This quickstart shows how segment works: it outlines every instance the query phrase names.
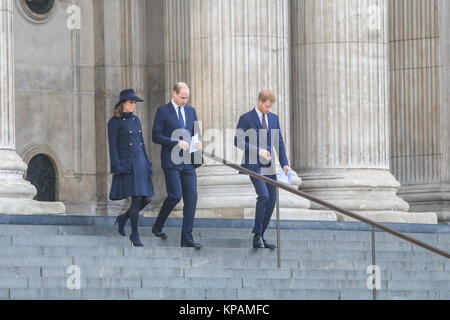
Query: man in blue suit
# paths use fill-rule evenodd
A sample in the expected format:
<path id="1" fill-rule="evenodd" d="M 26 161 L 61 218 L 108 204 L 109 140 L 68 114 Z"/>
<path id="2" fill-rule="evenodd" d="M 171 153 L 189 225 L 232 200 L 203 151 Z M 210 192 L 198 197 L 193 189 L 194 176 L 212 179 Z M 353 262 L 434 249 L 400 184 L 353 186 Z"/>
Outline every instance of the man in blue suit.
<path id="1" fill-rule="evenodd" d="M 184 203 L 183 212 L 183 220 L 181 238 L 181 247 L 190 247 L 201 248 L 202 244 L 195 242 L 192 235 L 193 224 L 197 201 L 197 177 L 195 169 L 201 165 L 201 161 L 191 161 L 190 144 L 192 137 L 196 134 L 200 134 L 199 129 L 197 116 L 194 108 L 186 105 L 189 98 L 190 92 L 187 84 L 181 82 L 175 85 L 172 102 L 158 108 L 156 114 L 153 126 L 152 137 L 153 142 L 162 146 L 161 153 L 161 164 L 165 176 L 167 196 L 155 221 L 152 231 L 156 236 L 166 239 L 167 235 L 164 231 L 163 227 L 165 222 L 169 215 L 182 198 Z M 201 150 L 202 147 L 201 142 L 196 142 L 196 150 Z"/>
<path id="2" fill-rule="evenodd" d="M 281 134 L 279 120 L 278 116 L 270 112 L 271 109 L 276 100 L 273 92 L 269 90 L 265 90 L 260 92 L 258 99 L 258 106 L 241 116 L 238 123 L 234 143 L 236 147 L 244 150 L 244 155 L 242 165 L 243 167 L 265 176 L 276 181 L 276 169 L 274 161 L 272 161 L 272 149 L 277 151 L 280 163 L 286 175 L 288 175 L 290 168 L 286 153 L 285 145 Z M 252 232 L 254 233 L 253 244 L 253 248 L 267 248 L 274 249 L 276 246 L 267 242 L 264 238 L 264 233 L 270 221 L 276 202 L 276 187 L 270 184 L 252 177 L 250 178 L 257 194 L 257 199 L 255 217 L 255 224 Z"/>

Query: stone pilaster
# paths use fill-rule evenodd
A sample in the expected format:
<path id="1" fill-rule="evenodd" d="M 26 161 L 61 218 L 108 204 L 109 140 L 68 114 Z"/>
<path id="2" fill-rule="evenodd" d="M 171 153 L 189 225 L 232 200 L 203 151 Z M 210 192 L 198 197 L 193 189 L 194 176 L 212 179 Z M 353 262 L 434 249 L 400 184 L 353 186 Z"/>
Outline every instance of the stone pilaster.
<path id="1" fill-rule="evenodd" d="M 27 181 L 23 179 L 23 175 L 27 167 L 15 150 L 15 108 L 14 85 L 13 18 L 12 14 L 13 0 L 5 0 L 0 3 L 0 213 L 13 214 L 39 214 L 64 213 L 65 209 L 63 203 L 56 203 L 40 202 L 32 200 L 36 193 L 36 188 Z"/>
<path id="2" fill-rule="evenodd" d="M 436 223 L 436 214 L 407 213 L 408 204 L 396 195 L 400 184 L 389 171 L 389 108 L 387 40 L 388 22 L 387 1 L 333 1 L 293 0 L 291 4 L 292 12 L 292 66 L 293 70 L 292 83 L 294 120 L 298 125 L 293 128 L 294 142 L 294 166 L 303 181 L 301 190 L 379 221 Z"/>
<path id="3" fill-rule="evenodd" d="M 391 133 L 392 156 L 391 161 L 393 173 L 402 184 L 399 194 L 409 203 L 411 211 L 436 211 L 440 221 L 450 221 L 449 150 L 449 114 L 448 110 L 450 89 L 448 72 L 450 68 L 450 25 L 449 20 L 450 4 L 446 1 L 432 0 L 420 1 L 416 0 L 406 1 L 389 0 L 390 67 Z"/>
<path id="4" fill-rule="evenodd" d="M 213 0 L 209 1 L 195 0 L 180 1 L 174 0 L 167 0 L 165 9 L 166 21 L 166 76 L 167 100 L 171 98 L 173 85 L 178 81 L 187 81 L 191 90 L 191 104 L 195 106 L 202 126 L 205 151 L 212 152 L 235 163 L 241 160 L 233 144 L 234 133 L 239 117 L 256 106 L 258 94 L 262 89 L 271 89 L 276 93 L 277 99 L 273 112 L 279 115 L 284 137 L 287 142 L 288 157 L 291 153 L 290 55 L 289 1 L 285 0 L 270 1 L 266 0 L 236 1 Z M 222 217 L 228 213 L 233 217 L 244 217 L 253 218 L 256 196 L 249 178 L 214 162 L 207 161 L 206 165 L 198 170 L 198 190 L 199 194 L 197 216 L 210 217 Z M 327 212 L 312 212 L 308 210 L 310 203 L 304 199 L 296 198 L 283 191 L 280 193 L 282 209 L 281 213 L 284 218 L 299 219 L 336 220 L 335 214 Z M 298 186 L 302 182 L 296 177 L 295 182 Z"/>

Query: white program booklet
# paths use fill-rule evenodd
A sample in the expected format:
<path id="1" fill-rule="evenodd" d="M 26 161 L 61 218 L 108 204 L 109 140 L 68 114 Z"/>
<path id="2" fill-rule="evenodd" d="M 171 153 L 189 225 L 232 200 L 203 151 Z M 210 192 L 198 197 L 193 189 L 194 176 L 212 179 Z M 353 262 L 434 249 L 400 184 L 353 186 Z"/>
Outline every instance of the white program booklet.
<path id="1" fill-rule="evenodd" d="M 286 183 L 287 184 L 291 184 L 291 179 L 292 175 L 291 171 L 289 171 L 287 177 L 283 169 L 279 172 L 279 173 L 277 177 L 277 181 L 280 182 Z"/>
<path id="2" fill-rule="evenodd" d="M 198 133 L 194 135 L 191 140 L 190 147 L 190 153 L 192 153 L 198 151 L 195 146 L 196 143 L 200 141 L 199 138 L 199 137 Z"/>

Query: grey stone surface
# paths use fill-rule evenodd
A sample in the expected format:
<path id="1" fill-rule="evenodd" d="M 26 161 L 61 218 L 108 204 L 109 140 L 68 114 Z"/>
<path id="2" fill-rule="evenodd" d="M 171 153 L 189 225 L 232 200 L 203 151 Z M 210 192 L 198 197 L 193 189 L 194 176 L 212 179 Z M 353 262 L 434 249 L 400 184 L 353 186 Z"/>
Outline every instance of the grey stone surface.
<path id="1" fill-rule="evenodd" d="M 448 34 L 448 5 L 446 1 L 425 1 L 423 15 L 415 14 L 419 7 L 408 7 L 408 17 L 390 1 L 377 2 L 375 19 L 369 15 L 374 5 L 312 6 L 305 0 L 277 0 L 263 4 L 252 2 L 243 7 L 232 2 L 212 3 L 207 10 L 194 1 L 151 0 L 127 1 L 79 1 L 81 24 L 79 29 L 67 28 L 69 1 L 57 2 L 58 9 L 46 23 L 36 24 L 24 18 L 12 0 L 5 0 L 2 12 L 2 27 L 7 33 L 1 57 L 6 60 L 1 91 L 10 108 L 2 110 L 2 128 L 7 128 L 0 138 L 0 145 L 22 157 L 16 160 L 20 173 L 14 180 L 22 187 L 13 190 L 29 197 L 36 191 L 20 177 L 33 156 L 42 153 L 52 158 L 57 174 L 57 199 L 64 203 L 67 213 L 87 215 L 114 215 L 126 209 L 126 202 L 113 203 L 107 199 L 110 183 L 106 125 L 120 90 L 133 86 L 145 99 L 136 112 L 141 118 L 149 156 L 155 168 L 159 168 L 159 146 L 152 144 L 150 131 L 156 108 L 169 100 L 173 83 L 186 80 L 192 88 L 191 103 L 196 106 L 204 128 L 234 129 L 239 115 L 255 105 L 258 90 L 269 88 L 277 92 L 277 103 L 274 111 L 279 114 L 289 156 L 294 167 L 310 181 L 326 181 L 330 175 L 354 187 L 354 174 L 347 172 L 343 177 L 336 173 L 342 169 L 355 169 L 364 187 L 356 198 L 342 199 L 325 190 L 324 197 L 332 198 L 345 207 L 361 209 L 379 221 L 418 222 L 435 223 L 435 210 L 442 221 L 447 221 L 445 174 L 449 158 L 445 148 L 448 123 L 444 106 L 448 104 Z M 254 196 L 249 180 L 214 164 L 199 170 L 199 216 L 252 218 Z M 309 210 L 309 201 L 293 198 L 282 192 L 282 219 L 323 220 L 344 219 L 332 212 Z M 406 212 L 406 204 L 390 192 L 400 186 L 389 174 L 389 150 L 393 149 L 394 174 L 409 188 L 412 177 L 421 177 L 419 189 L 403 188 L 401 195 L 414 204 L 414 211 L 431 212 L 424 214 Z M 25 203 L 15 207 L 3 198 L 0 202 L 0 211 L 46 213 L 63 213 L 62 205 Z M 421 101 L 428 112 L 401 116 L 395 110 L 402 102 L 397 100 L 413 92 L 424 92 L 406 103 L 413 111 L 416 102 Z M 406 87 L 394 80 L 406 69 L 409 76 L 423 67 L 430 69 L 421 82 L 405 76 Z M 424 46 L 424 55 L 416 59 L 400 59 L 404 54 L 395 46 L 405 38 L 409 53 L 416 54 Z M 166 194 L 159 192 L 145 214 L 155 215 Z M 316 126 L 294 125 L 313 115 L 317 116 Z M 408 119 L 414 115 L 424 117 L 421 126 L 408 125 Z M 313 106 L 317 102 L 323 112 L 303 112 L 302 105 Z M 154 183 L 165 186 L 161 170 L 155 170 Z M 222 190 L 220 197 L 210 191 L 211 183 Z M 418 26 L 409 38 L 410 25 L 401 23 L 407 18 L 411 25 Z M 251 18 L 256 10 L 267 25 Z M 230 142 L 228 137 L 223 137 L 219 152 Z M 365 78 L 353 70 L 371 70 Z M 389 113 L 393 119 L 390 133 L 386 117 Z M 227 210 L 223 203 L 235 205 L 234 210 Z M 390 29 L 381 22 L 390 18 Z M 415 141 L 412 135 L 416 131 L 420 139 Z M 323 163 L 331 172 L 321 171 Z M 301 179 L 297 176 L 295 186 L 300 186 Z M 373 180 L 379 181 L 371 190 Z M 420 149 L 420 154 L 408 151 Z M 233 193 L 238 185 L 241 192 Z M 389 42 L 392 53 L 386 50 Z M 395 28 L 405 25 L 407 30 Z M 404 128 L 400 135 L 396 128 Z M 386 98 L 390 89 L 391 99 Z"/>
<path id="2" fill-rule="evenodd" d="M 292 245 L 282 250 L 281 268 L 277 269 L 276 250 L 257 250 L 247 247 L 232 248 L 222 247 L 206 247 L 199 250 L 174 246 L 162 246 L 160 241 L 152 242 L 150 237 L 142 238 L 152 244 L 141 248 L 132 248 L 125 245 L 116 245 L 113 240 L 124 240 L 118 235 L 98 236 L 101 241 L 95 241 L 95 236 L 82 232 L 82 227 L 65 227 L 72 232 L 67 235 L 42 235 L 42 231 L 58 234 L 62 227 L 56 226 L 3 226 L 10 235 L 2 237 L 17 239 L 24 229 L 32 241 L 19 244 L 13 241 L 0 246 L 0 299 L 223 299 L 227 300 L 238 299 L 291 299 L 348 299 L 353 300 L 372 299 L 372 291 L 367 288 L 368 268 L 371 264 L 371 252 L 368 240 L 358 241 L 353 232 L 327 230 L 323 231 L 327 236 L 319 236 L 307 229 L 298 240 L 295 230 L 287 230 L 288 237 L 281 242 Z M 381 240 L 376 253 L 377 264 L 380 268 L 381 289 L 376 291 L 378 299 L 445 299 L 449 297 L 450 261 L 422 250 L 418 251 L 403 241 L 394 238 Z M 221 240 L 227 243 L 236 243 L 248 231 L 217 228 L 214 233 L 200 227 L 197 233 L 205 235 L 204 241 L 214 239 L 218 233 L 222 233 Z M 66 284 L 69 278 L 68 267 L 73 265 L 80 267 L 80 290 L 70 290 Z M 435 244 L 448 246 L 448 242 L 440 243 L 441 234 L 416 234 L 432 240 Z M 361 237 L 371 233 L 358 231 Z M 174 233 L 177 229 L 167 228 L 167 232 Z M 48 245 L 50 237 L 58 240 Z M 338 232 L 339 241 L 333 240 Z M 99 228 L 106 233 L 108 228 Z M 340 245 L 347 244 L 345 248 Z"/>

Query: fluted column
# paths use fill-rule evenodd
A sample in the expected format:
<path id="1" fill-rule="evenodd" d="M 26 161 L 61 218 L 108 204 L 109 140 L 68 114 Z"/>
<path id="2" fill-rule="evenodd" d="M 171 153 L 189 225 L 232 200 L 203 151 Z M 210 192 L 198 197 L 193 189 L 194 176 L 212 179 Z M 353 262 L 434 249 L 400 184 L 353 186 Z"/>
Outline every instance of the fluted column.
<path id="1" fill-rule="evenodd" d="M 450 63 L 449 41 L 450 35 L 449 19 L 450 5 L 448 1 L 430 0 L 417 0 L 401 1 L 389 0 L 390 12 L 389 16 L 390 24 L 389 32 L 390 38 L 390 73 L 392 149 L 391 165 L 395 176 L 402 184 L 399 194 L 409 203 L 412 211 L 432 210 L 437 212 L 441 221 L 450 221 L 450 191 L 448 184 L 450 176 L 448 168 L 449 160 L 448 142 L 449 136 L 448 106 L 450 90 L 448 71 Z"/>
<path id="2" fill-rule="evenodd" d="M 14 85 L 13 20 L 12 10 L 13 6 L 13 0 L 5 0 L 0 2 L 0 213 L 7 214 L 32 214 L 37 213 L 41 214 L 52 213 L 64 213 L 65 209 L 63 203 L 51 203 L 34 201 L 32 200 L 36 193 L 36 188 L 27 181 L 23 179 L 23 175 L 27 167 L 15 150 L 15 108 Z"/>
<path id="3" fill-rule="evenodd" d="M 387 35 L 387 0 L 356 1 L 330 0 L 292 0 L 293 54 L 293 93 L 294 119 L 298 124 L 294 129 L 294 166 L 304 182 L 300 189 L 345 208 L 355 211 L 379 221 L 436 223 L 436 214 L 407 214 L 408 204 L 395 194 L 401 184 L 394 178 L 389 169 L 389 133 Z"/>
<path id="4" fill-rule="evenodd" d="M 171 97 L 173 84 L 178 81 L 184 81 L 189 84 L 191 91 L 191 104 L 195 106 L 202 126 L 205 150 L 234 162 L 240 162 L 241 158 L 233 144 L 234 133 L 239 117 L 256 106 L 259 92 L 264 89 L 272 89 L 278 98 L 272 111 L 279 115 L 283 134 L 287 143 L 288 157 L 291 151 L 290 116 L 291 112 L 290 93 L 290 59 L 289 0 L 252 0 L 248 1 L 234 0 L 190 0 L 186 1 L 166 0 L 167 27 L 166 32 L 166 74 L 167 100 Z M 253 218 L 256 196 L 249 178 L 214 162 L 207 161 L 206 165 L 198 170 L 198 215 L 221 217 L 246 217 Z M 291 196 L 283 191 L 281 195 L 282 214 L 285 218 L 329 220 L 336 219 L 334 214 L 316 212 L 311 214 L 308 201 Z M 295 180 L 297 187 L 301 182 L 297 176 Z"/>

